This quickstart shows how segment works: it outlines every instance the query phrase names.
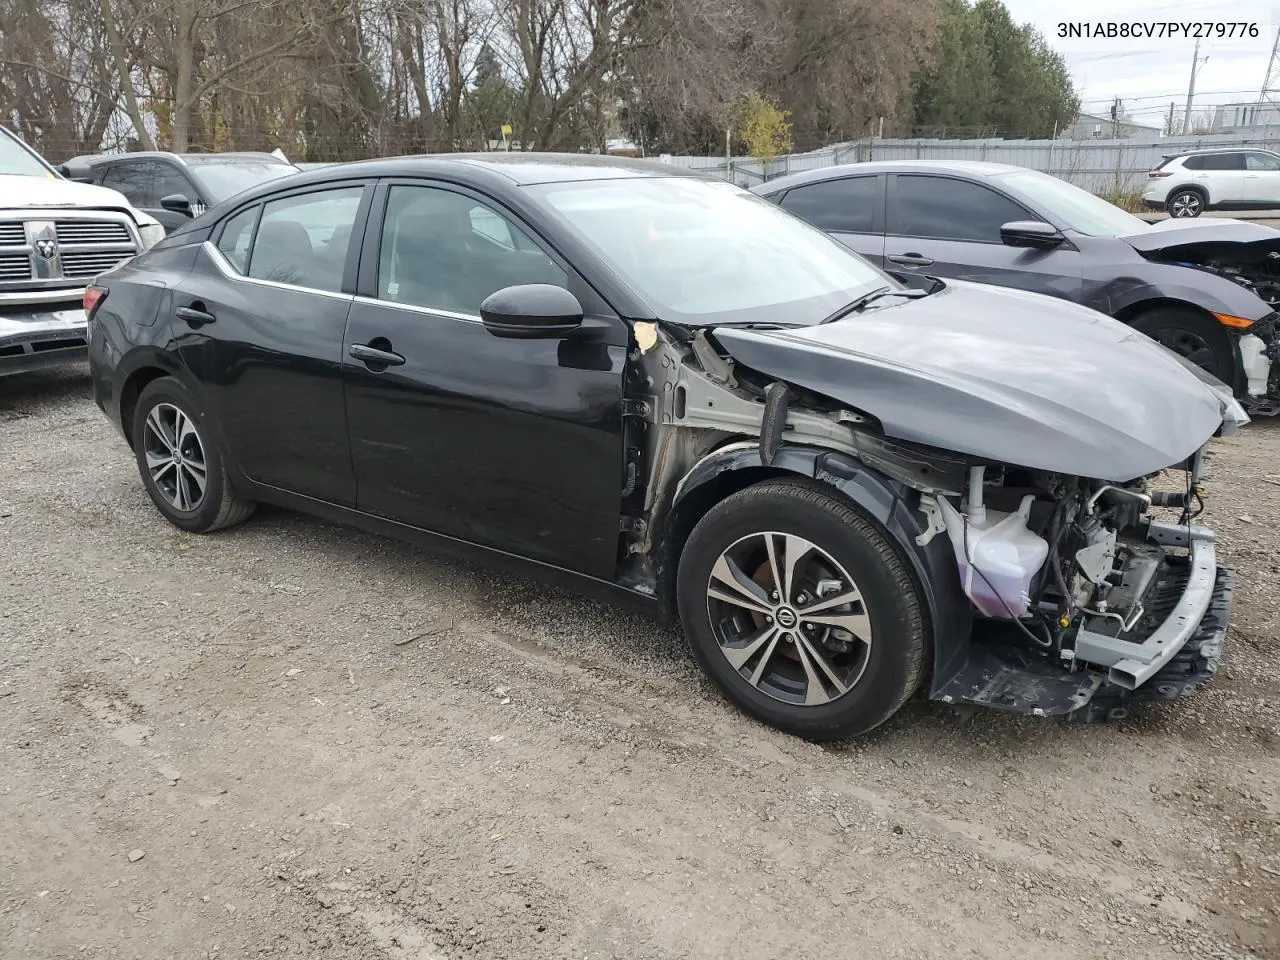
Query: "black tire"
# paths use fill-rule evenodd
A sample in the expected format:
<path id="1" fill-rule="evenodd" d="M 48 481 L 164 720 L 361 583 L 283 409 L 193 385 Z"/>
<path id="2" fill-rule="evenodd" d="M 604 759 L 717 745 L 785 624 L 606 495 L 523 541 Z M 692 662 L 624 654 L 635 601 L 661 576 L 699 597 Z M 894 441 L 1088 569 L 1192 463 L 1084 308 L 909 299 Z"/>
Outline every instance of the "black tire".
<path id="1" fill-rule="evenodd" d="M 146 385 L 139 396 L 135 409 L 132 431 L 136 459 L 143 484 L 156 507 L 174 526 L 190 532 L 207 533 L 242 522 L 254 511 L 255 503 L 237 497 L 231 487 L 215 430 L 190 392 L 178 379 L 163 376 Z M 161 435 L 174 416 L 174 411 L 188 419 L 193 429 L 186 434 L 186 447 L 180 442 L 177 463 L 169 466 L 156 476 L 149 467 L 149 452 L 158 455 L 173 449 L 172 434 L 167 434 L 168 442 Z M 197 501 L 192 494 L 196 487 L 190 478 L 199 475 L 193 466 L 197 461 L 204 465 L 204 486 Z M 175 495 L 173 478 L 178 476 L 185 462 L 184 489 L 188 496 Z M 148 419 L 155 412 L 158 427 L 148 427 Z M 183 503 L 191 503 L 188 509 L 180 508 Z M 190 446 L 193 435 L 196 446 Z"/>
<path id="2" fill-rule="evenodd" d="M 1207 198 L 1201 190 L 1188 187 L 1181 187 L 1172 192 L 1167 198 L 1166 209 L 1171 218 L 1190 218 L 1199 217 L 1204 211 L 1207 205 Z"/>
<path id="3" fill-rule="evenodd" d="M 928 648 L 925 605 L 907 565 L 880 527 L 828 487 L 810 480 L 772 480 L 744 489 L 714 506 L 695 526 L 681 554 L 677 576 L 677 603 L 687 642 L 701 669 L 730 700 L 752 716 L 783 731 L 813 740 L 834 740 L 862 734 L 885 722 L 919 689 L 925 674 Z M 783 701 L 751 682 L 743 672 L 761 661 L 735 668 L 718 638 L 725 635 L 723 606 L 708 594 L 713 569 L 723 554 L 764 533 L 802 537 L 846 571 L 861 595 L 858 608 L 870 622 L 869 637 L 860 673 L 843 694 L 817 705 Z M 798 673 L 798 627 L 790 634 L 792 669 Z M 812 604 L 824 595 L 817 592 L 802 601 Z M 837 653 L 827 663 L 836 663 Z"/>
<path id="4" fill-rule="evenodd" d="M 1140 314 L 1131 321 L 1131 326 L 1201 367 L 1228 385 L 1233 384 L 1235 372 L 1234 352 L 1230 338 L 1218 322 L 1194 308 L 1158 307 Z"/>

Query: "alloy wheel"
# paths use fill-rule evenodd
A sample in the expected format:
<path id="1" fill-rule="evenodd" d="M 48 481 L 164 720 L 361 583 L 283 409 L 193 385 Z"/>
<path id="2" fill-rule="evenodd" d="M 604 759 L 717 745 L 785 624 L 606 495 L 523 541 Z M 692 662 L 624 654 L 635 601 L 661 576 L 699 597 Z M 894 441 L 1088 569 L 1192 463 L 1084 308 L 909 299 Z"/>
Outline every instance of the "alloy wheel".
<path id="1" fill-rule="evenodd" d="M 1174 197 L 1171 203 L 1171 212 L 1173 217 L 1177 218 L 1196 217 L 1201 210 L 1201 200 L 1197 194 L 1189 192 L 1180 194 Z"/>
<path id="2" fill-rule="evenodd" d="M 765 532 L 742 537 L 722 552 L 714 565 L 707 585 L 708 612 L 720 651 L 737 672 L 760 692 L 785 703 L 819 707 L 843 696 L 856 686 L 867 667 L 872 640 L 871 624 L 861 592 L 852 577 L 828 552 L 806 539 L 792 534 Z"/>
<path id="3" fill-rule="evenodd" d="M 203 444 L 192 419 L 175 405 L 168 403 L 157 403 L 146 416 L 143 440 L 146 468 L 155 487 L 166 501 L 175 509 L 182 512 L 195 512 L 204 500 L 207 479 L 207 471 Z"/>

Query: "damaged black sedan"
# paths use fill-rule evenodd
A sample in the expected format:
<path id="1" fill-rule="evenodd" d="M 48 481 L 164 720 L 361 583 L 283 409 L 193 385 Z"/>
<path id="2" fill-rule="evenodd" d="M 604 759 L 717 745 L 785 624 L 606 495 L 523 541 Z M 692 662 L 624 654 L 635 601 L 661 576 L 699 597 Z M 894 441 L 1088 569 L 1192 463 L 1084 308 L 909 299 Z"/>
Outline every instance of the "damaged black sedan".
<path id="1" fill-rule="evenodd" d="M 160 512 L 182 530 L 206 533 L 246 519 L 258 501 L 304 510 L 382 533 L 468 553 L 679 619 L 699 666 L 732 701 L 763 721 L 816 740 L 854 735 L 883 723 L 922 687 L 935 699 L 1047 715 L 1117 717 L 1139 699 L 1180 697 L 1212 678 L 1222 650 L 1232 579 L 1216 562 L 1213 534 L 1198 524 L 1206 443 L 1247 420 L 1227 388 L 1141 334 L 1093 311 L 1055 299 L 961 282 L 900 283 L 818 230 L 734 186 L 649 163 L 571 156 L 491 154 L 378 161 L 326 168 L 243 194 L 177 231 L 88 291 L 94 398 L 132 447 L 144 487 Z"/>

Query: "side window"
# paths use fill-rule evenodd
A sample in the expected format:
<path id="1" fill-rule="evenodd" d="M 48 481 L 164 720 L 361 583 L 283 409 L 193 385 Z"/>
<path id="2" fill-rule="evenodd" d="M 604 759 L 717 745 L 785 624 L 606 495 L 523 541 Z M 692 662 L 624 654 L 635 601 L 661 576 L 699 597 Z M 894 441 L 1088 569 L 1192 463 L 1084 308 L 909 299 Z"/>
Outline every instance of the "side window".
<path id="1" fill-rule="evenodd" d="M 363 191 L 362 186 L 315 192 L 269 202 L 264 205 L 248 267 L 250 277 L 334 292 L 340 291 L 351 236 Z"/>
<path id="2" fill-rule="evenodd" d="M 237 214 L 225 222 L 217 247 L 241 274 L 245 273 L 248 266 L 250 244 L 253 238 L 253 233 L 261 207 L 255 206 Z"/>
<path id="3" fill-rule="evenodd" d="M 176 194 L 185 195 L 189 201 L 194 202 L 198 200 L 198 196 L 188 178 L 183 172 L 171 163 L 164 161 L 156 163 L 156 174 L 152 189 L 155 199 L 155 206 L 159 206 L 159 199 Z"/>
<path id="4" fill-rule="evenodd" d="M 540 283 L 567 286 L 568 276 L 519 225 L 486 204 L 452 191 L 432 187 L 394 186 L 390 190 L 380 246 L 378 289 L 380 299 L 435 309 L 478 315 L 481 302 L 495 291 L 515 284 Z"/>
<path id="5" fill-rule="evenodd" d="M 1022 207 L 987 187 L 967 181 L 931 176 L 899 175 L 897 183 L 897 235 L 914 237 L 1000 243 L 1000 228 L 1005 222 L 1033 219 Z"/>
<path id="6" fill-rule="evenodd" d="M 1205 169 L 1205 157 L 1197 155 L 1185 158 L 1182 165 L 1184 169 L 1193 170 L 1201 170 Z"/>
<path id="7" fill-rule="evenodd" d="M 155 165 L 152 161 L 141 160 L 137 161 L 127 161 L 111 165 L 103 175 L 102 186 L 119 191 L 135 207 L 155 207 L 154 196 L 154 181 Z"/>
<path id="8" fill-rule="evenodd" d="M 1249 153 L 1245 155 L 1246 165 L 1246 169 L 1253 171 L 1280 171 L 1280 158 L 1270 154 L 1260 153 Z"/>
<path id="9" fill-rule="evenodd" d="M 826 181 L 799 187 L 787 192 L 781 203 L 782 207 L 824 230 L 857 233 L 870 233 L 873 228 L 874 214 L 880 195 L 880 182 L 874 175 Z"/>
<path id="10" fill-rule="evenodd" d="M 1245 169 L 1244 155 L 1240 153 L 1205 154 L 1202 158 L 1204 165 L 1202 169 L 1222 171 L 1241 170 Z"/>

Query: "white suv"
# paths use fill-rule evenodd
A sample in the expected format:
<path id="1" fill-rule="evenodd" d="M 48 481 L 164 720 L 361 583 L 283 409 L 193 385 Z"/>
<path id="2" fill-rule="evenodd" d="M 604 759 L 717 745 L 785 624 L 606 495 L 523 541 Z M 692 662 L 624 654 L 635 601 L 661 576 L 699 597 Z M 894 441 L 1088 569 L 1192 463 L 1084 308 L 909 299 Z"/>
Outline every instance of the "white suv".
<path id="1" fill-rule="evenodd" d="M 1166 210 L 1173 218 L 1198 217 L 1205 209 L 1240 209 L 1280 207 L 1280 155 L 1264 150 L 1231 148 L 1227 149 L 1197 151 L 1165 156 L 1161 163 L 1147 173 L 1147 185 L 1142 197 L 1145 206 Z"/>

